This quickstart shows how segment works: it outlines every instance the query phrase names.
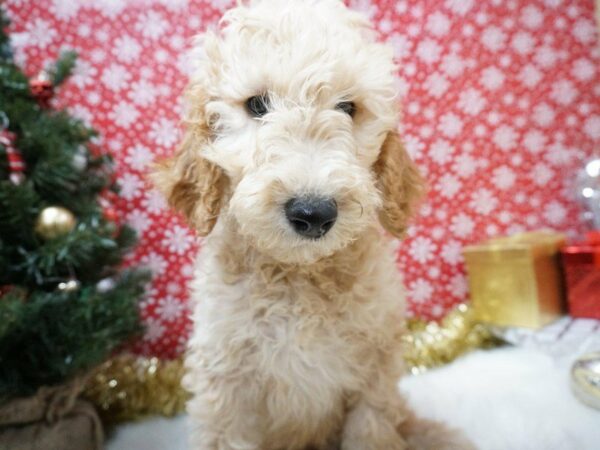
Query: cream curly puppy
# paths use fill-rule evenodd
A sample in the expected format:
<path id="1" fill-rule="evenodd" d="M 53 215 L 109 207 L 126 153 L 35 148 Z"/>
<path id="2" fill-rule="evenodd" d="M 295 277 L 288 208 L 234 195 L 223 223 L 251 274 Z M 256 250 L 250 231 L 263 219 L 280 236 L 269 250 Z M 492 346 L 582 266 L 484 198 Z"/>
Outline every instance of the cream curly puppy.
<path id="1" fill-rule="evenodd" d="M 422 190 L 422 180 L 400 143 L 396 131 L 398 119 L 392 50 L 376 41 L 374 32 L 362 17 L 335 0 L 262 0 L 240 5 L 226 13 L 218 31 L 204 33 L 198 44 L 204 53 L 187 92 L 187 134 L 175 157 L 162 163 L 153 178 L 170 202 L 206 240 L 197 265 L 193 287 L 195 329 L 189 344 L 184 385 L 194 395 L 187 407 L 191 418 L 193 449 L 224 450 L 341 449 L 345 450 L 454 449 L 473 448 L 460 435 L 436 423 L 415 419 L 398 393 L 397 382 L 403 371 L 401 348 L 404 296 L 394 257 L 377 222 L 394 236 L 401 236 Z"/>

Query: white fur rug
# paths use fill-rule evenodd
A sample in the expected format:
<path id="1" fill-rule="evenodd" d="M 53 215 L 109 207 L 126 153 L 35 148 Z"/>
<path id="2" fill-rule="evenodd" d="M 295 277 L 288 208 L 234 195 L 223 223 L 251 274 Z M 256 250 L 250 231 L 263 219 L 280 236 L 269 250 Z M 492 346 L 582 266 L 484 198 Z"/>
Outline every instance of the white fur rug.
<path id="1" fill-rule="evenodd" d="M 481 450 L 587 450 L 600 449 L 600 412 L 580 404 L 570 392 L 569 383 L 569 361 L 558 362 L 538 351 L 510 347 L 473 353 L 443 368 L 420 375 L 404 379 L 400 385 L 413 407 L 423 416 L 445 421 L 464 430 Z M 107 450 L 186 450 L 187 428 L 185 416 L 170 420 L 159 418 L 121 426 L 108 441 Z"/>

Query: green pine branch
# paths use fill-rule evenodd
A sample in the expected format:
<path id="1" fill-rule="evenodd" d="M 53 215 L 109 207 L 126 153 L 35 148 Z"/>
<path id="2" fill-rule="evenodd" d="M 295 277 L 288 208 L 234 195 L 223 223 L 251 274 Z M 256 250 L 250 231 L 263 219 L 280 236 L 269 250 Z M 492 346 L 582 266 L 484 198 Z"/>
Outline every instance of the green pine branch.
<path id="1" fill-rule="evenodd" d="M 149 275 L 134 269 L 124 270 L 121 265 L 125 255 L 136 243 L 134 230 L 105 220 L 99 198 L 105 191 L 119 192 L 112 175 L 113 166 L 111 157 L 92 144 L 95 131 L 65 111 L 58 111 L 40 106 L 30 90 L 28 78 L 14 62 L 10 49 L 6 16 L 0 7 L 0 112 L 9 119 L 9 129 L 16 137 L 12 144 L 19 152 L 25 165 L 23 183 L 15 184 L 11 180 L 6 148 L 0 144 L 0 288 L 8 286 L 10 291 L 0 295 L 0 402 L 9 397 L 33 393 L 40 386 L 62 382 L 102 361 L 116 348 L 141 331 L 137 305 Z M 74 229 L 58 237 L 46 238 L 35 231 L 39 213 L 49 206 L 61 206 L 70 211 L 77 221 Z M 75 52 L 64 52 L 48 71 L 55 86 L 65 82 L 75 66 Z M 74 277 L 80 282 L 80 288 L 70 292 L 62 292 L 58 287 L 59 283 Z M 114 288 L 104 291 L 98 288 L 98 282 L 107 277 L 116 280 Z"/>
<path id="2" fill-rule="evenodd" d="M 136 300 L 143 292 L 143 287 L 148 278 L 146 273 L 135 271 L 122 271 L 114 287 L 106 292 L 101 292 L 95 285 L 84 287 L 80 293 L 34 291 L 25 300 L 20 291 L 10 292 L 0 300 L 0 402 L 14 396 L 24 396 L 32 394 L 38 386 L 55 384 L 84 371 L 106 358 L 115 349 L 141 332 Z"/>
<path id="3" fill-rule="evenodd" d="M 77 57 L 77 53 L 73 51 L 64 51 L 59 57 L 59 58 L 54 64 L 48 71 L 53 85 L 57 87 L 63 83 L 71 74 L 75 66 Z"/>

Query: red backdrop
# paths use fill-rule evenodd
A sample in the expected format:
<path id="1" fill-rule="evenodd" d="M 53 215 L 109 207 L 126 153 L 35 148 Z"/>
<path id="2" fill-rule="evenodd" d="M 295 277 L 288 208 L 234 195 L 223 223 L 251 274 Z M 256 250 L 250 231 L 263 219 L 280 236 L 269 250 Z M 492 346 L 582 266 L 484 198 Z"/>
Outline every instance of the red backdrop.
<path id="1" fill-rule="evenodd" d="M 400 65 L 399 81 L 404 113 L 403 125 L 405 144 L 430 181 L 430 194 L 408 239 L 399 245 L 398 264 L 405 274 L 411 313 L 435 319 L 468 296 L 460 247 L 493 235 L 546 227 L 567 231 L 574 236 L 585 229 L 571 184 L 575 172 L 589 156 L 600 150 L 600 62 L 591 0 L 435 0 L 381 1 L 351 0 L 351 6 L 366 12 L 393 46 Z M 182 352 L 189 330 L 186 287 L 199 242 L 180 219 L 166 211 L 164 201 L 144 182 L 144 172 L 155 157 L 170 154 L 178 140 L 179 96 L 185 84 L 188 64 L 184 52 L 192 36 L 215 23 L 231 0 L 99 0 L 92 2 L 81 0 L 8 0 L 7 6 L 13 21 L 11 29 L 19 63 L 30 73 L 36 73 L 63 48 L 74 48 L 80 55 L 75 74 L 55 101 L 101 131 L 101 143 L 116 156 L 122 189 L 121 216 L 139 231 L 142 242 L 129 260 L 150 266 L 156 272 L 151 289 L 141 308 L 149 329 L 138 350 L 170 357 Z"/>

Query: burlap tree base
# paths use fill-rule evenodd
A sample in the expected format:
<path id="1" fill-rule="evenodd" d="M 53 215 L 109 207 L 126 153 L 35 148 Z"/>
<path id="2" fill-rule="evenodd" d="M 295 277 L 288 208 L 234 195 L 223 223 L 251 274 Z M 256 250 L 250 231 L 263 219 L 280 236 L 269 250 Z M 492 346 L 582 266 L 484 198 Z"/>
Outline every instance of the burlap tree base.
<path id="1" fill-rule="evenodd" d="M 49 388 L 41 388 L 36 395 L 26 398 L 20 398 L 12 400 L 0 407 L 0 450 L 101 450 L 103 446 L 103 433 L 101 423 L 94 407 L 89 403 L 78 398 L 83 386 L 82 380 L 77 380 L 67 385 Z"/>

